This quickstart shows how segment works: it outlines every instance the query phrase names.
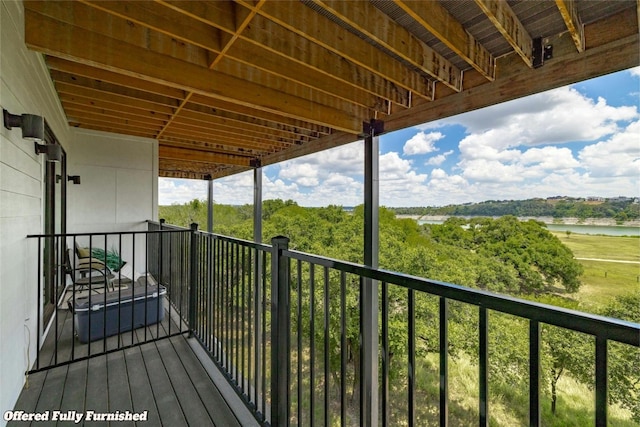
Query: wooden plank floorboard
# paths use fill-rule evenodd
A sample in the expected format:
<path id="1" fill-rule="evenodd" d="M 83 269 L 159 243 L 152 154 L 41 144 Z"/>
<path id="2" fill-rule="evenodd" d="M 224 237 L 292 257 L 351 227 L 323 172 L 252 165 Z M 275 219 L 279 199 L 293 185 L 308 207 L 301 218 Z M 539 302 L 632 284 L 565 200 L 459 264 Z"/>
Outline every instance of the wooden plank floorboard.
<path id="1" fill-rule="evenodd" d="M 109 412 L 119 411 L 123 413 L 127 411 L 133 412 L 133 407 L 127 372 L 126 362 L 124 352 L 121 351 L 107 354 L 107 368 L 109 385 L 108 388 L 108 400 Z M 136 426 L 132 420 L 126 420 L 117 422 L 118 426 L 129 427 Z"/>
<path id="2" fill-rule="evenodd" d="M 103 413 L 108 412 L 108 373 L 107 369 L 106 356 L 99 356 L 80 363 L 87 364 L 87 371 L 86 402 L 85 409 L 94 411 L 98 413 Z M 96 421 L 86 421 L 84 426 L 100 425 L 104 426 L 104 423 Z"/>
<path id="3" fill-rule="evenodd" d="M 165 339 L 156 343 L 157 347 L 174 390 L 178 391 L 177 396 L 182 410 L 189 425 L 206 426 L 215 426 L 200 397 L 170 341 Z"/>
<path id="4" fill-rule="evenodd" d="M 163 424 L 169 426 L 179 426 L 186 425 L 186 421 L 175 393 L 154 342 L 142 346 L 141 349 L 147 375 L 151 385 L 152 391 L 159 413 L 160 418 Z"/>
<path id="5" fill-rule="evenodd" d="M 85 406 L 87 379 L 87 363 L 77 363 L 68 365 L 66 381 L 64 389 L 60 391 L 62 394 L 62 401 L 60 407 L 61 412 L 74 411 L 84 413 Z"/>
<path id="6" fill-rule="evenodd" d="M 132 400 L 133 412 L 140 413 L 147 410 L 147 422 L 149 426 L 157 426 L 162 425 L 160 420 L 159 411 L 155 401 L 149 378 L 147 373 L 141 351 L 141 347 L 134 347 L 124 351 L 125 357 L 130 391 Z M 150 346 L 155 344 L 145 344 L 145 346 Z"/>
<path id="7" fill-rule="evenodd" d="M 189 377 L 198 393 L 205 408 L 208 412 L 215 425 L 219 427 L 240 427 L 239 421 L 231 411 L 221 411 L 218 409 L 227 405 L 227 403 L 215 386 L 212 387 L 213 383 L 206 371 L 193 352 L 186 340 L 178 337 L 170 339 L 173 346 L 180 360 L 184 365 L 186 373 Z"/>

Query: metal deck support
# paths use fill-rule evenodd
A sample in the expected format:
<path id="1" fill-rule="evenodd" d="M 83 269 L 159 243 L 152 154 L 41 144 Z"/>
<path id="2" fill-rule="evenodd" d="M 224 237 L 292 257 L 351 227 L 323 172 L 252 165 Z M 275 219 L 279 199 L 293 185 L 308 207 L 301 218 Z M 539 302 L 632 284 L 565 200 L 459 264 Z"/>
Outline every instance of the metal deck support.
<path id="1" fill-rule="evenodd" d="M 378 281 L 366 278 L 363 281 L 361 300 L 362 309 L 361 328 L 362 337 L 361 358 L 361 425 L 370 426 L 378 425 L 378 396 L 379 392 L 378 367 L 378 355 L 379 351 L 378 336 Z M 382 132 L 382 121 L 372 120 L 370 124 L 365 123 L 364 129 L 365 135 L 364 144 L 365 154 L 364 177 L 364 264 L 377 269 L 379 261 L 379 139 L 378 134 Z"/>
<path id="2" fill-rule="evenodd" d="M 262 243 L 262 167 L 254 168 L 254 183 L 253 206 L 253 238 L 256 243 Z"/>

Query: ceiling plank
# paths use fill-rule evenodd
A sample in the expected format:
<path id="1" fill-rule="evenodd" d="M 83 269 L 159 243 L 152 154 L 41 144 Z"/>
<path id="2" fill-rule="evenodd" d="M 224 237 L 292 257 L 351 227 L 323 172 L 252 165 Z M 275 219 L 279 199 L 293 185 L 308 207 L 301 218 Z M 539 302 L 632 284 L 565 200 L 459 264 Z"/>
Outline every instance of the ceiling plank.
<path id="1" fill-rule="evenodd" d="M 153 120 L 158 120 L 165 122 L 169 120 L 170 116 L 167 114 L 162 114 L 147 110 L 128 106 L 118 103 L 96 99 L 93 97 L 85 97 L 72 94 L 68 94 L 59 92 L 60 99 L 63 105 L 73 105 L 79 108 L 85 108 L 94 109 L 106 112 L 103 114 L 108 114 L 108 112 L 117 113 L 121 112 L 146 119 Z"/>
<path id="2" fill-rule="evenodd" d="M 99 121 L 107 123 L 129 125 L 148 130 L 159 131 L 164 124 L 163 122 L 144 121 L 138 117 L 124 114 L 105 114 L 99 111 L 81 108 L 68 105 L 65 109 L 66 114 L 69 121 L 80 122 L 84 119 L 88 120 Z"/>
<path id="3" fill-rule="evenodd" d="M 151 81 L 216 98 L 276 114 L 320 124 L 329 124 L 335 129 L 358 134 L 362 122 L 369 115 L 365 110 L 358 111 L 352 106 L 345 105 L 343 109 L 331 108 L 309 100 L 283 94 L 279 91 L 221 73 L 217 73 L 199 66 L 132 45 L 125 45 L 121 41 L 88 31 L 82 28 L 57 21 L 25 8 L 26 43 L 29 48 L 51 55 L 91 65 L 98 65 L 112 71 L 136 77 L 142 77 Z M 163 64 L 162 68 L 156 65 Z"/>
<path id="4" fill-rule="evenodd" d="M 384 53 L 379 49 L 352 33 L 338 26 L 300 2 L 289 2 L 286 8 L 279 7 L 275 2 L 266 4 L 257 12 L 262 16 L 295 33 L 356 64 L 372 73 L 376 74 L 410 91 L 415 95 L 428 99 L 432 98 L 433 88 L 431 82 L 423 75 L 406 67 L 406 65 Z M 239 0 L 239 2 L 249 8 L 254 7 L 245 0 Z"/>
<path id="5" fill-rule="evenodd" d="M 88 87 L 79 86 L 60 81 L 56 81 L 54 84 L 59 93 L 85 97 L 98 100 L 107 101 L 129 107 L 133 107 L 148 111 L 170 115 L 174 113 L 174 108 L 164 105 L 151 102 L 133 97 L 103 91 Z"/>
<path id="6" fill-rule="evenodd" d="M 249 150 L 256 150 L 272 152 L 287 148 L 293 144 L 276 141 L 271 141 L 260 138 L 245 136 L 233 133 L 222 131 L 217 131 L 217 129 L 209 129 L 209 130 L 198 128 L 174 121 L 171 126 L 166 128 L 166 135 L 178 136 L 182 135 L 196 139 L 201 139 L 205 141 L 224 143 L 238 148 L 245 147 Z"/>
<path id="7" fill-rule="evenodd" d="M 585 48 L 584 28 L 580 19 L 577 8 L 577 2 L 574 0 L 556 0 L 556 4 L 571 36 L 578 52 L 583 52 Z"/>
<path id="8" fill-rule="evenodd" d="M 209 127 L 213 126 L 217 128 L 222 127 L 233 129 L 239 129 L 243 132 L 248 132 L 249 135 L 261 135 L 266 138 L 282 138 L 290 141 L 294 143 L 298 141 L 308 141 L 314 138 L 306 134 L 295 133 L 285 129 L 277 129 L 259 124 L 242 121 L 237 118 L 191 110 L 186 108 L 181 110 L 178 116 L 175 120 L 179 122 L 183 121 L 194 125 L 201 124 Z"/>
<path id="9" fill-rule="evenodd" d="M 256 16 L 250 24 L 246 26 L 232 46 L 225 55 L 238 61 L 249 64 L 274 74 L 284 76 L 305 85 L 310 85 L 321 91 L 350 100 L 360 105 L 376 108 L 383 104 L 375 98 L 366 99 L 359 91 L 364 91 L 375 97 L 391 101 L 407 108 L 409 100 L 408 90 L 400 87 L 363 68 L 344 60 L 342 56 L 300 37 L 295 33 L 260 16 Z M 220 9 L 220 2 L 210 2 L 205 5 L 198 2 L 160 2 L 165 5 L 212 26 L 219 26 L 234 35 L 236 31 L 227 28 L 229 24 L 222 25 L 218 24 L 221 14 L 211 13 L 207 8 Z M 378 110 L 385 113 L 388 109 L 383 108 Z M 423 90 L 431 90 L 428 85 Z M 351 89 L 345 88 L 345 85 L 351 86 Z M 233 12 L 227 11 L 228 16 Z"/>
<path id="10" fill-rule="evenodd" d="M 533 43 L 532 39 L 521 22 L 506 1 L 488 0 L 475 0 L 477 4 L 483 12 L 491 21 L 525 63 L 528 67 L 533 67 L 533 60 L 532 53 Z"/>
<path id="11" fill-rule="evenodd" d="M 69 74 L 88 78 L 110 83 L 121 86 L 139 90 L 179 100 L 183 100 L 186 95 L 184 91 L 138 78 L 131 77 L 116 73 L 103 69 L 51 56 L 46 56 L 46 63 L 50 70 L 54 70 Z"/>
<path id="12" fill-rule="evenodd" d="M 164 159 L 181 160 L 195 162 L 206 162 L 219 164 L 243 166 L 250 166 L 252 158 L 251 157 L 206 151 L 187 149 L 162 145 L 160 145 L 158 151 L 159 158 Z"/>
<path id="13" fill-rule="evenodd" d="M 184 15 L 176 13 L 170 9 L 163 7 L 158 7 L 152 3 L 143 1 L 111 1 L 77 0 L 94 8 L 146 27 L 155 31 L 214 52 L 221 52 L 222 46 L 220 30 L 195 19 L 191 19 Z"/>
<path id="14" fill-rule="evenodd" d="M 314 3 L 386 49 L 401 58 L 408 63 L 455 90 L 460 92 L 462 85 L 462 74 L 460 69 L 399 25 L 388 16 L 368 2 L 361 2 L 356 9 L 350 2 L 331 0 L 313 0 Z"/>
<path id="15" fill-rule="evenodd" d="M 489 80 L 493 80 L 495 76 L 495 59 L 487 49 L 465 30 L 461 23 L 454 18 L 445 8 L 435 1 L 415 1 L 395 0 L 396 5 L 398 6 L 416 21 L 481 74 Z"/>
<path id="16" fill-rule="evenodd" d="M 254 110 L 247 106 L 212 98 L 205 95 L 196 94 L 190 100 L 191 103 L 196 104 L 218 110 L 226 111 L 235 114 L 246 117 L 246 120 L 252 121 L 252 119 L 261 120 L 272 123 L 277 127 L 286 127 L 297 133 L 311 132 L 313 134 L 331 134 L 333 130 L 321 124 L 311 123 L 296 119 L 282 116 L 264 111 Z"/>
<path id="17" fill-rule="evenodd" d="M 163 136 L 158 139 L 160 143 L 168 146 L 179 147 L 189 149 L 194 149 L 204 151 L 212 151 L 230 154 L 241 154 L 247 156 L 259 156 L 270 153 L 270 151 L 252 150 L 239 150 L 237 146 L 231 146 L 215 142 L 204 141 L 200 139 L 192 139 L 185 135 L 181 135 L 180 137 L 176 136 Z"/>
<path id="18" fill-rule="evenodd" d="M 108 94 L 118 95 L 135 100 L 146 101 L 150 103 L 172 108 L 176 108 L 179 104 L 179 100 L 151 93 L 98 80 L 69 74 L 54 70 L 51 70 L 50 74 L 55 83 L 59 85 L 72 86 L 76 86 L 80 88 L 90 89 Z"/>

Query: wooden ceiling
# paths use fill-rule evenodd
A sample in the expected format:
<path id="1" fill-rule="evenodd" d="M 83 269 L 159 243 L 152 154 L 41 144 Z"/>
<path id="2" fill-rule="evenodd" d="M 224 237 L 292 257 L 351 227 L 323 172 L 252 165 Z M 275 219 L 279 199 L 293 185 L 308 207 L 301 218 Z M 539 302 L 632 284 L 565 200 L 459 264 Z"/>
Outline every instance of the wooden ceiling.
<path id="1" fill-rule="evenodd" d="M 373 118 L 385 121 L 385 131 L 400 129 L 639 65 L 638 18 L 639 3 L 635 0 L 558 0 L 532 1 L 456 0 L 438 1 L 378 0 L 342 1 L 320 0 L 286 1 L 245 0 L 229 1 L 98 1 L 82 0 L 74 1 L 25 1 L 25 39 L 28 47 L 43 53 L 70 126 L 158 139 L 160 176 L 190 178 L 219 177 L 315 152 L 357 140 L 364 123 Z M 536 46 L 551 55 L 541 62 Z"/>

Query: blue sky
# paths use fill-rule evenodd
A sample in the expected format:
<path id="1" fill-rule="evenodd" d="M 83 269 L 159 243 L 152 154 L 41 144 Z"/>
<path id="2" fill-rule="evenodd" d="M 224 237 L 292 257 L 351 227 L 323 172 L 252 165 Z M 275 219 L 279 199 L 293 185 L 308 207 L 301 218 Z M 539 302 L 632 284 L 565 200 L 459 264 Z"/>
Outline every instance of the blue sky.
<path id="1" fill-rule="evenodd" d="M 513 200 L 562 195 L 578 197 L 597 196 L 640 196 L 640 67 L 471 112 L 382 135 L 380 139 L 380 204 L 387 206 L 433 206 L 490 200 Z M 362 141 L 263 168 L 263 199 L 292 199 L 304 206 L 324 206 L 330 204 L 351 206 L 363 203 Z M 252 203 L 253 171 L 214 181 L 214 198 L 217 203 L 230 204 Z M 203 181 L 160 178 L 158 202 L 162 205 L 206 198 L 207 184 Z"/>

